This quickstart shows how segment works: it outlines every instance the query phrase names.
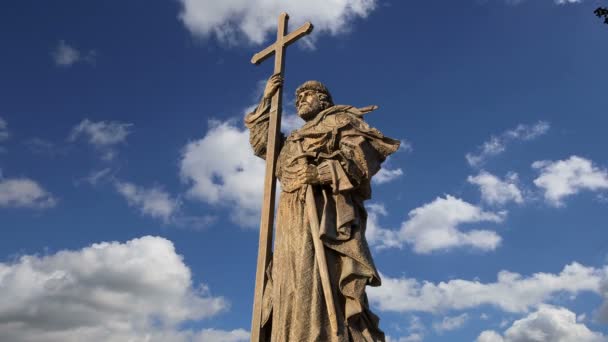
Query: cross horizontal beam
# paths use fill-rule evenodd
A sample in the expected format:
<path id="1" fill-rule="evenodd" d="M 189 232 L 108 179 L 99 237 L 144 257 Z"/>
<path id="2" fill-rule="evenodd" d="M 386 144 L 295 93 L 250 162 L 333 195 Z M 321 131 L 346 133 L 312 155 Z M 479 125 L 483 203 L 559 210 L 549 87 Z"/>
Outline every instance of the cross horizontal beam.
<path id="1" fill-rule="evenodd" d="M 252 57 L 251 62 L 256 65 L 259 64 L 274 54 L 277 48 L 285 47 L 293 43 L 302 37 L 308 34 L 313 31 L 313 26 L 310 22 L 306 22 L 306 23 L 286 36 L 283 36 L 280 41 L 278 40 L 260 52 L 257 53 Z"/>

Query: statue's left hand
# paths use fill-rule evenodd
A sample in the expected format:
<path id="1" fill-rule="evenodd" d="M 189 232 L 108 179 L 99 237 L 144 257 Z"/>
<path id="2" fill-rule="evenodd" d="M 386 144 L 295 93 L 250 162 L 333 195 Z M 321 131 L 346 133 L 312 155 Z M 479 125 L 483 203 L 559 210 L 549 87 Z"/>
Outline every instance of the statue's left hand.
<path id="1" fill-rule="evenodd" d="M 296 173 L 298 181 L 302 184 L 319 184 L 320 182 L 319 176 L 316 165 L 306 164 L 308 165 L 302 165 L 302 167 Z"/>
<path id="2" fill-rule="evenodd" d="M 283 82 L 283 77 L 278 72 L 277 74 L 273 74 L 268 80 L 264 91 L 263 98 L 266 99 L 271 99 L 281 86 L 282 86 Z"/>

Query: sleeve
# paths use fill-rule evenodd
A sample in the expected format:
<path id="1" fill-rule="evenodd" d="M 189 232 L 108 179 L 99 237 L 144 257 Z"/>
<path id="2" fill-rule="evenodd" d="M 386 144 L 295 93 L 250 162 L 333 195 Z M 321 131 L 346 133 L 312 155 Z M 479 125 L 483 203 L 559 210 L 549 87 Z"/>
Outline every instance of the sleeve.
<path id="1" fill-rule="evenodd" d="M 347 135 L 340 139 L 339 146 L 339 150 L 332 159 L 326 159 L 320 162 L 317 168 L 321 183 L 326 184 L 330 184 L 334 193 L 346 191 L 358 188 L 366 195 L 370 190 L 369 183 L 373 175 L 379 171 L 383 158 L 363 136 L 359 135 Z"/>
<path id="2" fill-rule="evenodd" d="M 270 110 L 271 101 L 268 99 L 263 99 L 254 111 L 246 115 L 244 121 L 245 125 L 250 131 L 249 141 L 255 155 L 263 159 L 266 157 L 266 149 L 268 133 Z"/>

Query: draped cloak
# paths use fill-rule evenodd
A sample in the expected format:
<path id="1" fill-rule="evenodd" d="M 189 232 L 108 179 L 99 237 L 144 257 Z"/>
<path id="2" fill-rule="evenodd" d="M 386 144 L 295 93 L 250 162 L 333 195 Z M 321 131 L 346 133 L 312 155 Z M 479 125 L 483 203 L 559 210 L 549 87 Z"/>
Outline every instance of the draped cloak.
<path id="1" fill-rule="evenodd" d="M 271 328 L 271 342 L 334 342 L 385 341 L 384 333 L 378 327 L 379 318 L 370 311 L 365 290 L 366 285 L 379 286 L 381 282 L 378 272 L 373 262 L 365 236 L 367 214 L 363 202 L 371 197 L 370 179 L 380 168 L 382 162 L 399 148 L 399 141 L 384 136 L 364 121 L 362 110 L 351 106 L 337 105 L 325 110 L 286 137 L 282 137 L 282 145 L 277 162 L 276 175 L 281 185 L 277 215 L 274 249 L 271 263 L 267 270 L 268 278 L 263 297 L 262 324 Z M 339 328 L 339 336 L 332 336 L 306 209 L 306 185 L 298 183 L 295 172 L 302 156 L 310 164 L 317 165 L 322 185 L 313 185 L 322 242 L 325 248 Z M 250 131 L 250 143 L 256 155 L 265 159 L 270 105 L 269 101 L 263 101 L 254 111 L 246 116 L 245 123 Z M 297 148 L 299 143 L 305 155 Z"/>

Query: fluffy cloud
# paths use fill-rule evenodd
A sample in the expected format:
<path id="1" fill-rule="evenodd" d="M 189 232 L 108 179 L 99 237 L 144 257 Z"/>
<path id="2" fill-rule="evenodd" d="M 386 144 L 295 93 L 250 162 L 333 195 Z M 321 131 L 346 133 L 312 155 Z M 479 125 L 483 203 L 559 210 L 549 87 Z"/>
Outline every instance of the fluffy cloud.
<path id="1" fill-rule="evenodd" d="M 263 183 L 265 168 L 264 161 L 254 156 L 249 145 L 249 134 L 247 130 L 236 127 L 233 122 L 224 122 L 210 121 L 208 133 L 201 139 L 189 143 L 183 148 L 180 164 L 180 174 L 183 180 L 190 185 L 188 194 L 192 197 L 213 205 L 220 205 L 232 208 L 235 222 L 247 226 L 255 226 L 258 222 L 261 200 L 262 202 Z"/>
<path id="2" fill-rule="evenodd" d="M 492 331 L 488 330 L 481 333 L 476 340 L 476 342 L 504 342 L 504 340 L 501 335 L 494 331 Z"/>
<path id="3" fill-rule="evenodd" d="M 201 332 L 196 337 L 193 341 L 200 342 L 244 342 L 249 341 L 250 336 L 250 332 L 240 329 L 230 331 L 226 331 L 214 329 L 206 329 Z"/>
<path id="4" fill-rule="evenodd" d="M 290 132 L 301 127 L 303 125 L 304 121 L 304 120 L 300 118 L 297 114 L 286 114 L 288 115 L 283 115 L 281 119 L 281 130 L 285 135 L 289 135 Z M 251 111 L 252 111 L 256 108 L 252 108 Z M 250 112 L 249 110 L 248 113 Z"/>
<path id="5" fill-rule="evenodd" d="M 439 250 L 446 250 L 461 247 L 470 247 L 481 250 L 495 250 L 502 240 L 494 231 L 484 230 L 472 230 L 464 232 L 459 229 L 459 225 L 484 222 L 502 222 L 504 218 L 504 213 L 485 212 L 480 208 L 453 196 L 448 195 L 444 198 L 438 197 L 434 201 L 417 208 L 409 212 L 409 219 L 402 224 L 398 234 L 400 240 L 411 244 L 415 253 L 427 254 Z"/>
<path id="6" fill-rule="evenodd" d="M 567 342 L 604 342 L 608 340 L 605 336 L 600 333 L 591 331 L 585 325 L 576 322 L 576 315 L 568 309 L 549 305 L 541 305 L 538 310 L 530 314 L 525 318 L 515 321 L 511 327 L 506 330 L 503 336 L 494 331 L 485 331 L 477 338 L 477 342 L 521 342 L 538 341 Z"/>
<path id="7" fill-rule="evenodd" d="M 57 201 L 54 197 L 33 180 L 26 178 L 19 178 L 3 179 L 0 173 L 0 207 L 13 207 L 36 208 L 46 208 L 55 206 Z"/>
<path id="8" fill-rule="evenodd" d="M 488 158 L 495 156 L 505 151 L 508 144 L 514 141 L 521 140 L 525 141 L 534 139 L 548 132 L 550 125 L 546 122 L 540 121 L 533 125 L 527 125 L 519 124 L 515 129 L 508 130 L 497 136 L 492 136 L 489 141 L 483 143 L 478 149 L 478 153 L 467 153 L 465 157 L 470 166 L 477 167 L 483 165 Z"/>
<path id="9" fill-rule="evenodd" d="M 469 317 L 467 313 L 464 313 L 456 316 L 452 316 L 444 317 L 442 321 L 434 324 L 433 327 L 437 332 L 441 333 L 445 331 L 450 331 L 458 329 L 464 325 L 468 321 Z"/>
<path id="10" fill-rule="evenodd" d="M 374 175 L 372 179 L 373 182 L 379 184 L 387 183 L 396 179 L 402 176 L 403 172 L 401 168 L 391 169 L 390 169 L 386 167 L 382 167 L 379 172 Z"/>
<path id="11" fill-rule="evenodd" d="M 193 341 L 187 336 L 196 336 L 206 332 L 179 331 L 178 327 L 184 322 L 211 317 L 227 309 L 228 305 L 225 299 L 211 296 L 205 285 L 193 286 L 190 271 L 170 241 L 159 237 L 147 236 L 124 243 L 112 242 L 97 243 L 77 251 L 63 251 L 47 256 L 23 256 L 13 263 L 0 263 L 0 335 L 8 341 L 22 342 L 29 341 L 69 342 L 84 341 Z M 233 334 L 242 336 L 242 332 L 236 330 Z M 235 341 L 239 339 L 224 339 L 224 341 Z"/>
<path id="12" fill-rule="evenodd" d="M 90 144 L 102 152 L 102 159 L 107 160 L 111 160 L 115 155 L 114 146 L 125 142 L 128 135 L 131 133 L 130 128 L 132 124 L 113 121 L 104 121 L 94 122 L 86 118 L 73 128 L 69 137 L 69 141 L 74 141 L 83 135 L 87 139 Z"/>
<path id="13" fill-rule="evenodd" d="M 96 53 L 93 49 L 87 52 L 88 53 L 83 54 L 74 47 L 67 44 L 64 40 L 60 40 L 54 49 L 52 50 L 51 55 L 54 61 L 57 66 L 67 67 L 79 62 L 95 63 Z"/>
<path id="14" fill-rule="evenodd" d="M 608 277 L 603 279 L 600 285 L 600 293 L 604 299 L 604 301 L 600 308 L 598 309 L 597 313 L 597 317 L 600 321 L 604 323 L 608 323 Z"/>
<path id="15" fill-rule="evenodd" d="M 400 238 L 398 230 L 389 229 L 381 227 L 379 221 L 380 217 L 388 215 L 385 205 L 377 203 L 370 203 L 366 205 L 368 213 L 366 232 L 366 238 L 369 244 L 379 250 L 387 248 L 402 248 L 403 242 Z"/>
<path id="16" fill-rule="evenodd" d="M 389 336 L 386 337 L 386 342 L 422 342 L 424 338 L 424 335 L 419 333 L 414 333 L 407 336 L 402 337 L 398 338 L 393 338 Z"/>
<path id="17" fill-rule="evenodd" d="M 608 170 L 599 168 L 593 165 L 592 161 L 576 156 L 571 156 L 569 159 L 556 161 L 537 161 L 532 164 L 533 168 L 539 170 L 540 176 L 533 181 L 535 185 L 543 190 L 545 199 L 549 203 L 556 206 L 562 206 L 564 197 L 576 194 L 583 190 L 595 191 L 608 189 Z"/>
<path id="18" fill-rule="evenodd" d="M 403 170 L 401 168 L 397 168 L 393 169 L 389 168 L 391 157 L 388 157 L 386 161 L 383 163 L 382 167 L 372 178 L 372 182 L 378 184 L 382 184 L 390 182 L 400 177 L 404 174 Z M 409 152 L 413 151 L 413 147 L 411 143 L 405 139 L 402 139 L 398 152 Z"/>
<path id="19" fill-rule="evenodd" d="M 143 215 L 145 215 L 161 219 L 166 223 L 170 221 L 174 214 L 179 210 L 180 204 L 179 200 L 172 198 L 170 194 L 169 194 L 159 187 L 146 188 L 140 187 L 128 182 L 117 181 L 115 184 L 116 190 L 126 199 L 130 206 L 137 207 Z"/>
<path id="20" fill-rule="evenodd" d="M 393 169 L 389 168 L 391 157 L 388 157 L 386 161 L 383 164 L 381 169 L 372 177 L 372 182 L 378 184 L 382 184 L 387 183 L 401 177 L 404 173 L 401 168 L 397 168 Z M 408 140 L 402 139 L 398 152 L 409 152 L 413 151 L 413 146 Z"/>
<path id="21" fill-rule="evenodd" d="M 418 311 L 437 313 L 449 310 L 462 310 L 485 305 L 492 305 L 507 312 L 522 313 L 551 299 L 557 294 L 565 292 L 575 295 L 583 291 L 600 293 L 601 283 L 606 275 L 604 270 L 584 266 L 576 262 L 565 266 L 559 274 L 543 273 L 537 273 L 525 278 L 520 274 L 507 271 L 498 272 L 497 281 L 492 283 L 483 283 L 475 281 L 456 279 L 436 284 L 427 281 L 423 282 L 410 278 L 393 278 L 383 275 L 383 283 L 381 287 L 368 289 L 370 300 L 382 310 L 399 312 Z"/>
<path id="22" fill-rule="evenodd" d="M 426 328 L 418 316 L 412 316 L 410 319 L 409 325 L 406 330 L 407 330 L 408 334 L 407 336 L 403 336 L 396 338 L 390 336 L 386 336 L 386 342 L 419 342 L 423 341 L 426 332 Z"/>
<path id="23" fill-rule="evenodd" d="M 485 230 L 479 230 L 461 231 L 458 225 L 485 222 L 502 222 L 505 215 L 504 211 L 497 213 L 484 211 L 480 208 L 448 194 L 445 198 L 438 197 L 433 201 L 415 209 L 409 212 L 409 219 L 403 222 L 399 230 L 394 230 L 383 228 L 378 224 L 379 217 L 387 215 L 385 207 L 375 203 L 367 206 L 369 212 L 367 237 L 370 244 L 379 249 L 390 248 L 402 248 L 405 243 L 411 244 L 415 253 L 427 254 L 439 250 L 447 250 L 460 247 L 469 247 L 485 251 L 497 249 L 501 241 L 501 237 L 493 231 Z"/>
<path id="24" fill-rule="evenodd" d="M 517 185 L 518 178 L 517 174 L 513 173 L 507 175 L 506 179 L 502 180 L 495 176 L 485 171 L 481 171 L 477 176 L 469 176 L 467 179 L 469 183 L 478 185 L 480 189 L 483 201 L 492 205 L 503 205 L 511 201 L 518 203 L 523 203 L 523 197 L 521 192 Z"/>
<path id="25" fill-rule="evenodd" d="M 333 35 L 348 30 L 353 19 L 367 16 L 376 6 L 376 0 L 348 0 L 334 1 L 310 0 L 305 2 L 299 1 L 263 0 L 226 0 L 222 1 L 206 0 L 178 0 L 183 4 L 179 17 L 183 23 L 194 35 L 202 37 L 214 36 L 223 43 L 233 43 L 242 36 L 250 43 L 261 44 L 269 34 L 276 32 L 276 21 L 279 14 L 284 11 L 293 15 L 292 19 L 293 23 L 292 27 L 297 27 L 306 20 L 313 19 L 316 31 L 329 33 Z"/>

